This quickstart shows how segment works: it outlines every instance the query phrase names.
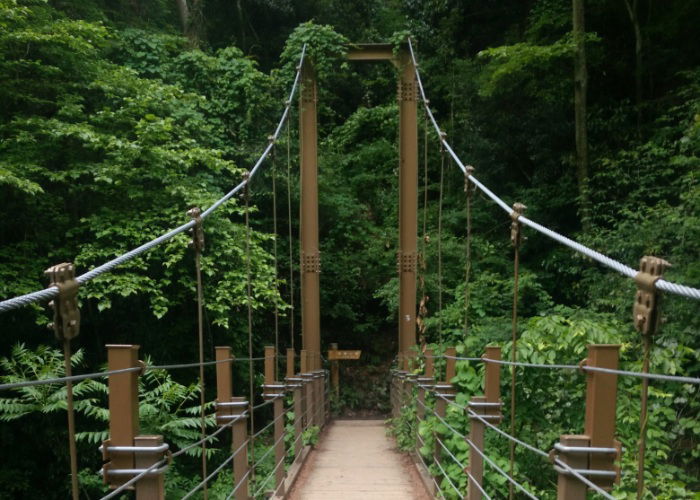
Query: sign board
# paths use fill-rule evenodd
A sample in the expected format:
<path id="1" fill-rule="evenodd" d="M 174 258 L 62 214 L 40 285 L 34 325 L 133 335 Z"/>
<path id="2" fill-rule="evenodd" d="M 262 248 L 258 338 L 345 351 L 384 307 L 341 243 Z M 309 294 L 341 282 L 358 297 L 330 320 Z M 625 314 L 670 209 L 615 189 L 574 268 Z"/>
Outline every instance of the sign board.
<path id="1" fill-rule="evenodd" d="M 328 350 L 328 358 L 330 361 L 341 360 L 356 360 L 360 358 L 361 354 L 361 350 Z"/>

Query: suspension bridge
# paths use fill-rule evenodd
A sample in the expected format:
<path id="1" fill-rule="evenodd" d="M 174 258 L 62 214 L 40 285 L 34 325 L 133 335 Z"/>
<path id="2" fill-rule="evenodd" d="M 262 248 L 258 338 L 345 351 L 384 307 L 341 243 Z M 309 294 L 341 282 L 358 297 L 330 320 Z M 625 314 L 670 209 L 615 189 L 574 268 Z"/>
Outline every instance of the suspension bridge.
<path id="1" fill-rule="evenodd" d="M 51 283 L 47 288 L 0 302 L 0 313 L 50 301 L 54 311 L 53 328 L 64 349 L 65 377 L 29 380 L 0 385 L 0 391 L 9 392 L 39 385 L 65 384 L 72 497 L 80 498 L 73 398 L 73 383 L 107 377 L 109 390 L 109 437 L 99 448 L 102 458 L 101 474 L 110 491 L 102 500 L 114 498 L 133 490 L 139 499 L 164 499 L 164 482 L 173 461 L 197 448 L 201 450 L 201 481 L 181 498 L 213 496 L 208 487 L 218 476 L 230 475 L 230 489 L 223 498 L 470 498 L 497 498 L 484 470 L 494 472 L 509 484 L 509 497 L 537 498 L 517 471 L 515 449 L 522 449 L 550 465 L 553 493 L 560 499 L 585 499 L 589 493 L 611 499 L 611 490 L 622 474 L 637 474 L 638 498 L 644 494 L 644 462 L 649 384 L 654 381 L 700 385 L 700 378 L 650 372 L 650 351 L 659 321 L 659 299 L 662 294 L 681 296 L 683 300 L 700 300 L 700 290 L 663 279 L 667 261 L 646 255 L 636 270 L 526 217 L 524 203 L 508 204 L 474 176 L 474 169 L 463 162 L 447 140 L 430 107 L 411 40 L 397 48 L 389 44 L 359 44 L 348 49 L 349 61 L 386 61 L 397 67 L 399 116 L 399 240 L 397 264 L 399 277 L 398 348 L 391 374 L 391 412 L 395 420 L 413 412 L 411 432 L 415 434 L 416 450 L 407 464 L 407 456 L 399 454 L 384 434 L 382 421 L 329 423 L 331 350 L 327 360 L 321 351 L 317 158 L 317 87 L 313 63 L 302 48 L 293 83 L 277 126 L 260 156 L 241 182 L 204 211 L 197 207 L 187 211 L 191 220 L 79 276 L 71 263 L 58 264 L 46 271 Z M 442 153 L 464 173 L 467 215 L 475 192 L 479 191 L 503 210 L 510 221 L 514 279 L 511 359 L 503 360 L 497 344 L 475 357 L 458 356 L 453 346 L 442 346 L 439 352 L 416 349 L 417 331 L 423 328 L 417 297 L 421 254 L 418 247 L 418 108 L 423 105 L 427 126 L 433 126 Z M 619 369 L 619 345 L 589 345 L 586 359 L 577 365 L 524 363 L 516 358 L 520 250 L 525 226 L 637 283 L 632 319 L 643 344 L 642 371 Z M 72 374 L 71 343 L 80 329 L 79 291 L 91 281 L 184 232 L 191 232 L 196 274 L 198 360 L 184 364 L 153 366 L 142 363 L 138 345 L 107 345 L 108 370 L 96 373 Z M 299 109 L 300 171 L 300 264 L 303 349 L 280 352 L 276 330 L 274 346 L 257 346 L 252 343 L 250 194 L 256 175 L 267 165 L 285 126 L 289 127 L 291 108 L 298 93 Z M 203 345 L 203 296 L 200 260 L 205 250 L 206 218 L 235 196 L 245 206 L 248 352 L 241 356 L 229 346 L 216 346 L 214 360 L 206 360 Z M 563 370 L 585 378 L 585 415 L 583 429 L 574 428 L 546 450 L 517 438 L 516 370 Z M 154 370 L 172 370 L 199 369 L 200 439 L 179 448 L 163 441 L 163 436 L 141 434 L 139 419 L 139 378 Z M 621 448 L 615 436 L 617 385 L 620 376 L 641 379 L 641 409 L 637 471 L 620 471 Z M 459 365 L 473 365 L 480 375 L 483 392 L 466 394 L 453 383 Z M 511 459 L 504 465 L 489 457 L 486 435 L 507 441 Z M 205 369 L 216 370 L 215 414 L 206 414 Z M 206 452 L 225 436 L 231 446 L 214 468 Z M 240 362 L 248 366 L 248 388 L 232 377 L 232 367 Z M 510 402 L 501 401 L 501 370 L 509 369 Z M 472 224 L 468 214 L 466 241 L 468 258 Z M 254 387 L 255 373 L 264 373 L 263 387 Z M 216 431 L 207 434 L 207 419 L 216 419 Z M 430 433 L 417 432 L 425 421 L 433 423 Z M 455 452 L 456 440 L 469 454 Z"/>

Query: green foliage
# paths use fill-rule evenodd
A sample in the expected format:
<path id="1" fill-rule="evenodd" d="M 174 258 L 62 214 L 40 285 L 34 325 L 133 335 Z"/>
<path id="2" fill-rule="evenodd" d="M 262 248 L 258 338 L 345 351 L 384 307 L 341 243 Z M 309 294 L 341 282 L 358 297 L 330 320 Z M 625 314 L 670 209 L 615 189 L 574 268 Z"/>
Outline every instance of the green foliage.
<path id="1" fill-rule="evenodd" d="M 28 348 L 23 344 L 18 344 L 13 347 L 11 357 L 0 357 L 0 367 L 3 371 L 0 380 L 4 385 L 32 380 L 51 379 L 65 376 L 63 354 L 59 350 L 43 345 L 34 350 Z M 33 413 L 49 414 L 66 411 L 66 388 L 64 384 L 53 383 L 42 385 L 20 387 L 12 390 L 15 395 L 0 398 L 0 421 L 6 422 L 18 419 Z M 74 384 L 75 410 L 84 413 L 92 413 L 91 406 L 97 396 L 107 393 L 106 386 L 96 380 L 84 380 Z M 79 350 L 71 356 L 71 367 L 77 367 L 84 363 L 84 350 Z"/>
<path id="2" fill-rule="evenodd" d="M 175 2 L 0 0 L 0 194 L 6 216 L 0 222 L 0 297 L 34 291 L 46 266 L 70 259 L 83 271 L 187 221 L 185 211 L 193 205 L 207 206 L 236 184 L 264 145 L 285 98 L 304 42 L 318 75 L 319 92 L 322 325 L 327 333 L 363 351 L 362 366 L 345 379 L 341 401 L 346 407 L 386 409 L 388 353 L 394 353 L 398 283 L 395 272 L 397 184 L 395 73 L 389 65 L 349 65 L 345 59 L 350 42 L 403 42 L 410 31 L 431 105 L 456 152 L 506 201 L 524 201 L 528 216 L 633 266 L 646 254 L 661 255 L 674 264 L 667 277 L 696 286 L 700 281 L 700 96 L 700 51 L 694 50 L 700 4 L 675 0 L 647 5 L 641 19 L 642 67 L 634 67 L 634 32 L 622 2 L 586 3 L 591 200 L 595 208 L 587 222 L 576 211 L 572 98 L 573 72 L 570 5 L 555 0 L 483 2 L 440 0 L 395 2 L 359 1 L 239 2 L 234 10 L 222 0 L 203 1 L 200 50 L 181 35 Z M 479 194 L 472 200 L 473 235 L 469 307 L 465 310 L 464 194 L 462 173 L 446 164 L 442 217 L 442 310 L 438 312 L 437 239 L 440 152 L 428 132 L 425 264 L 421 274 L 428 298 L 427 341 L 456 345 L 460 356 L 479 356 L 486 345 L 500 344 L 508 357 L 513 279 L 507 217 Z M 629 324 L 634 284 L 527 229 L 521 256 L 518 358 L 537 363 L 578 363 L 588 342 L 620 342 L 623 347 L 622 368 L 640 370 L 640 340 Z M 74 362 L 97 371 L 105 342 L 138 342 L 167 362 L 191 359 L 194 300 L 192 257 L 184 234 L 81 288 L 83 323 Z M 654 382 L 651 390 L 647 463 L 649 497 L 685 498 L 698 492 L 698 405 L 696 387 Z M 203 261 L 207 345 L 231 344 L 237 353 L 245 349 L 246 274 L 241 202 L 232 200 L 205 222 L 206 248 Z M 581 432 L 582 379 L 577 373 L 531 370 L 517 372 L 519 436 L 547 450 L 561 433 Z M 286 260 L 292 242 L 279 235 L 279 270 L 272 261 L 270 177 L 264 173 L 254 182 L 252 249 L 254 345 L 272 340 L 274 305 L 298 323 L 275 289 L 297 263 Z M 50 386 L 15 391 L 2 400 L 2 440 L 7 448 L 65 450 L 62 387 Z M 6 380 L 60 375 L 63 361 L 37 329 L 47 316 L 38 306 L 2 316 Z M 663 303 L 664 322 L 652 352 L 652 371 L 698 376 L 698 304 L 669 296 Z M 195 434 L 196 404 L 187 375 L 176 381 L 155 373 L 144 379 L 144 422 L 182 443 Z M 45 498 L 65 498 L 66 458 L 57 452 L 46 459 L 55 466 L 38 477 L 31 454 L 17 451 L 16 468 L 0 471 L 0 498 L 18 498 L 35 484 L 48 483 Z M 626 499 L 634 489 L 640 381 L 623 378 L 618 399 L 618 434 L 624 445 L 623 481 L 613 494 Z M 77 383 L 83 470 L 95 470 L 94 445 L 104 427 L 104 385 Z M 540 497 L 551 498 L 554 478 L 549 464 L 518 450 L 515 475 Z M 425 443 L 423 456 L 431 462 L 435 432 L 459 459 L 466 461 L 465 446 L 429 415 L 417 430 Z M 482 366 L 460 361 L 455 379 L 459 405 L 481 391 Z M 168 473 L 168 494 L 178 498 L 196 482 L 196 467 L 186 463 Z M 487 449 L 501 467 L 507 464 L 507 442 L 487 434 Z M 506 496 L 506 480 L 487 468 L 486 481 L 495 497 Z M 410 444 L 411 409 L 405 409 L 397 425 L 401 443 Z M 454 408 L 446 414 L 450 425 L 466 433 L 467 419 Z M 462 489 L 465 476 L 443 455 L 449 477 Z M 177 398 L 187 401 L 171 423 L 159 414 L 176 407 Z M 223 475 L 212 488 L 212 496 L 228 494 Z M 95 496 L 101 489 L 83 472 L 83 483 Z M 635 71 L 642 75 L 641 102 L 636 102 Z M 295 176 L 296 139 L 291 135 L 291 172 Z M 292 213 L 300 198 L 292 188 Z M 287 144 L 277 147 L 279 166 Z M 470 321 L 466 337 L 463 328 L 465 311 Z M 446 497 L 453 488 L 441 481 Z M 510 391 L 504 376 L 503 399 Z"/>
<path id="3" fill-rule="evenodd" d="M 388 422 L 390 427 L 388 432 L 396 439 L 397 446 L 403 451 L 412 451 L 416 445 L 417 422 L 416 413 L 416 404 L 410 402 L 415 400 L 411 396 L 408 403 L 401 406 L 398 416 L 390 419 Z"/>
<path id="4" fill-rule="evenodd" d="M 306 55 L 313 64 L 314 69 L 320 80 L 334 74 L 340 69 L 347 68 L 346 58 L 348 39 L 334 30 L 332 26 L 324 25 L 318 25 L 312 22 L 306 22 L 295 28 L 288 39 L 280 58 L 285 63 L 286 71 L 293 75 L 303 46 L 306 44 Z"/>
<path id="5" fill-rule="evenodd" d="M 201 430 L 200 408 L 198 404 L 199 388 L 197 384 L 183 385 L 175 382 L 166 370 L 150 369 L 139 378 L 139 419 L 142 433 L 163 435 L 166 442 L 181 448 L 199 439 Z M 62 353 L 58 350 L 47 346 L 40 346 L 34 351 L 21 344 L 13 347 L 11 358 L 0 358 L 0 366 L 4 372 L 0 377 L 1 383 L 12 383 L 28 380 L 54 378 L 65 376 Z M 35 412 L 46 414 L 66 411 L 66 389 L 64 384 L 55 384 L 21 387 L 12 390 L 17 396 L 0 398 L 0 421 L 15 420 Z M 106 407 L 107 384 L 97 379 L 78 381 L 73 387 L 75 411 L 87 417 L 104 430 L 77 432 L 76 437 L 78 442 L 83 441 L 96 446 L 108 438 L 109 411 Z M 84 353 L 80 349 L 71 358 L 72 366 L 78 366 L 83 363 Z M 210 414 L 206 419 L 206 425 L 209 429 L 215 426 L 214 415 Z M 190 456 L 201 456 L 201 448 L 197 447 L 187 451 Z M 211 413 L 215 403 L 205 403 L 206 412 Z M 148 356 L 145 361 L 147 365 L 153 365 L 152 359 Z M 208 453 L 215 454 L 215 449 L 208 449 Z"/>
<path id="6" fill-rule="evenodd" d="M 302 433 L 302 442 L 304 446 L 315 446 L 318 442 L 320 435 L 320 427 L 315 425 L 306 428 Z"/>

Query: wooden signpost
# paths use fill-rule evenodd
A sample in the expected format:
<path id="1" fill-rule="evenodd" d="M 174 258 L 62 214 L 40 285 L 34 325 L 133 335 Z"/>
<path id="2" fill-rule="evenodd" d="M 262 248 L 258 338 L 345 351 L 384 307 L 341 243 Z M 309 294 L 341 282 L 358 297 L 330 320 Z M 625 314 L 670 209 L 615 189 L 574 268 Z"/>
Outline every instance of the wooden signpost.
<path id="1" fill-rule="evenodd" d="M 337 343 L 332 343 L 328 352 L 328 359 L 331 363 L 331 382 L 336 398 L 339 398 L 339 366 L 338 361 L 345 360 L 359 360 L 361 355 L 362 350 L 339 350 Z"/>

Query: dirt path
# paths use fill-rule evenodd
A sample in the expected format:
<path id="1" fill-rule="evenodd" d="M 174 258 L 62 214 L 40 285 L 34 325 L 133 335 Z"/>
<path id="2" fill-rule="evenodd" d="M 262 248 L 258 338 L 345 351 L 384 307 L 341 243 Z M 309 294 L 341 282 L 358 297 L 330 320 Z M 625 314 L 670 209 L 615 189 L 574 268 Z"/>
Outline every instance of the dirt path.
<path id="1" fill-rule="evenodd" d="M 307 461 L 288 499 L 296 500 L 430 500 L 417 472 L 408 456 L 397 451 L 393 440 L 386 436 L 386 428 L 382 420 L 335 420 L 328 428 Z"/>

